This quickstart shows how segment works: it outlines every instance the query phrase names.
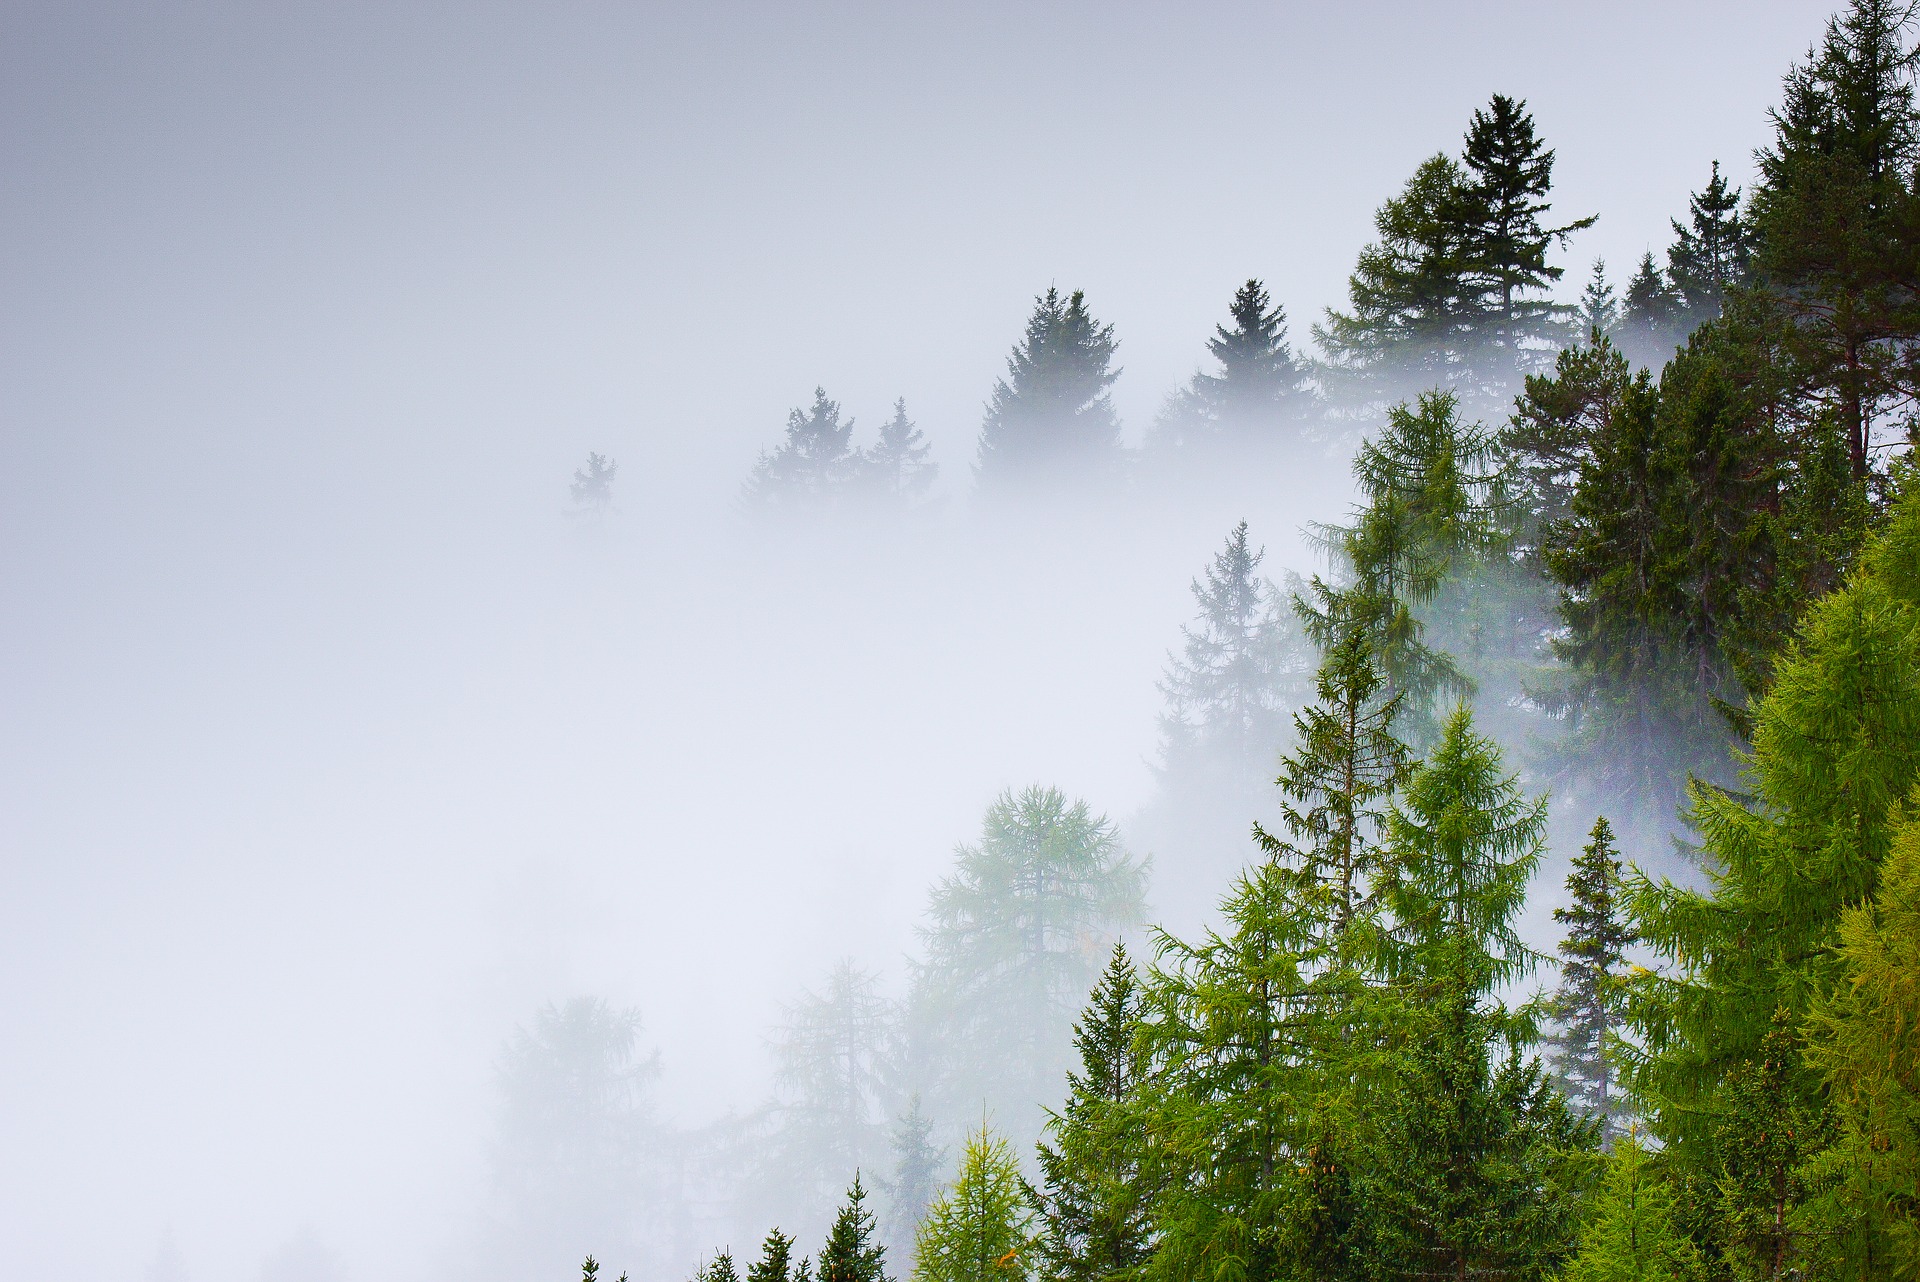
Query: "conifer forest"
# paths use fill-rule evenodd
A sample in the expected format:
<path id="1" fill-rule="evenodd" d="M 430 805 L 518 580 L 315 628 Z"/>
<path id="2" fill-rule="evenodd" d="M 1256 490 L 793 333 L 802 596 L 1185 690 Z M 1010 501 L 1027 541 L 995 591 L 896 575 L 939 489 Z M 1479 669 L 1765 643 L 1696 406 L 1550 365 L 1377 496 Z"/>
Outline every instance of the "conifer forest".
<path id="1" fill-rule="evenodd" d="M 1365 174 L 1373 206 L 1326 307 L 1296 303 L 1282 222 L 1222 287 L 1144 415 L 1124 381 L 1142 300 L 1021 256 L 1031 282 L 967 350 L 924 350 L 923 290 L 858 332 L 904 371 L 899 386 L 869 387 L 843 328 L 783 333 L 746 289 L 695 336 L 714 398 L 791 346 L 780 399 L 740 436 L 666 408 L 666 368 L 604 415 L 560 390 L 606 354 L 572 342 L 535 372 L 484 383 L 541 441 L 454 421 L 430 450 L 377 424 L 444 412 L 412 364 L 516 370 L 489 298 L 539 297 L 525 330 L 564 325 L 575 296 L 516 293 L 509 262 L 423 321 L 405 264 L 473 251 L 451 210 L 366 272 L 392 291 L 351 330 L 382 375 L 361 392 L 270 362 L 245 377 L 284 382 L 353 449 L 286 454 L 249 438 L 195 459 L 232 485 L 126 488 L 185 465 L 156 439 L 58 456 L 64 494 L 115 493 L 116 513 L 9 487 L 5 596 L 19 624 L 0 838 L 12 886 L 5 953 L 0 1276 L 92 1276 L 314 1282 L 393 1277 L 666 1282 L 1920 1282 L 1920 63 L 1920 4 L 1822 0 L 1737 114 L 1756 149 L 1687 159 L 1695 178 L 1634 261 L 1592 251 L 1614 210 L 1558 182 L 1576 160 L 1555 116 L 1491 62 L 1444 69 L 1476 106 L 1394 109 L 1400 170 Z M 817 229 L 823 206 L 879 201 L 826 166 L 740 197 Z M 357 194 L 298 188 L 314 220 L 353 220 L 455 154 L 418 148 Z M 210 350 L 249 322 L 183 276 L 164 322 Z M 222 237 L 219 261 L 267 281 L 320 242 Z M 364 268 L 315 258 L 295 311 L 345 306 L 321 281 Z M 515 185 L 595 161 L 545 137 Z M 818 248 L 822 261 L 905 252 L 868 230 Z M 640 314 L 659 279 L 610 267 L 606 289 Z M 628 213 L 683 197 L 666 182 L 606 198 Z M 92 377 L 16 354 L 7 382 Z M 899 139 L 959 136 L 901 106 Z M 702 176 L 749 163 L 747 152 L 687 161 Z M 188 370 L 153 355 L 125 387 Z M 331 1227 L 357 1187 L 362 1228 Z"/>

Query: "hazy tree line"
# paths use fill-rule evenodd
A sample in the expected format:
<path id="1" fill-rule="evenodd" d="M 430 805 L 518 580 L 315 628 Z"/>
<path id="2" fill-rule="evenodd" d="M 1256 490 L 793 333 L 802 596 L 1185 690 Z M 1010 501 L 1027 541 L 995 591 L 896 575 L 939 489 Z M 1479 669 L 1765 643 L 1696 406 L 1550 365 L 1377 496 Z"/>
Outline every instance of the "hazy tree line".
<path id="1" fill-rule="evenodd" d="M 1276 788 L 1278 820 L 1252 828 L 1212 928 L 1125 943 L 1142 910 L 1143 866 L 1086 807 L 1044 787 L 1000 797 L 932 897 L 908 991 L 896 1002 L 850 964 L 794 1005 L 776 1038 L 781 1098 L 723 1142 L 727 1195 L 793 1188 L 837 1212 L 817 1253 L 770 1234 L 748 1279 L 1066 1280 L 1920 1278 L 1920 486 L 1911 461 L 1920 347 L 1920 131 L 1907 6 L 1854 0 L 1788 77 L 1752 191 L 1734 192 L 1714 166 L 1661 264 L 1646 256 L 1618 298 L 1598 263 L 1577 304 L 1554 301 L 1549 250 L 1593 221 L 1549 218 L 1552 160 L 1522 103 L 1497 96 L 1471 119 L 1460 156 L 1435 155 L 1381 208 L 1341 309 L 1315 328 L 1319 361 L 1293 355 L 1280 309 L 1249 281 L 1210 346 L 1218 366 L 1171 397 L 1146 448 L 1193 453 L 1249 436 L 1298 441 L 1361 422 L 1352 514 L 1318 531 L 1324 572 L 1276 586 L 1242 524 L 1193 586 L 1198 614 L 1166 670 L 1160 786 L 1215 810 Z M 1078 294 L 1045 294 L 988 405 L 974 474 L 979 487 L 1124 481 L 1128 463 L 1109 400 L 1115 341 Z M 1547 845 L 1547 780 L 1593 819 L 1557 904 L 1558 964 L 1524 944 L 1515 927 Z M 615 1011 L 551 1010 L 503 1062 L 520 1074 L 575 1016 L 598 1022 L 599 1085 L 568 1098 L 615 1101 L 647 1071 Z M 797 410 L 785 446 L 798 458 L 863 458 L 822 393 L 822 446 Z M 1681 885 L 1646 869 L 1675 821 L 1696 849 L 1698 876 Z M 593 1139 L 579 1168 L 633 1180 Z M 733 1282 L 737 1264 L 723 1252 L 702 1268 L 703 1282 Z M 632 1102 L 609 1106 L 624 1134 L 650 1124 Z"/>

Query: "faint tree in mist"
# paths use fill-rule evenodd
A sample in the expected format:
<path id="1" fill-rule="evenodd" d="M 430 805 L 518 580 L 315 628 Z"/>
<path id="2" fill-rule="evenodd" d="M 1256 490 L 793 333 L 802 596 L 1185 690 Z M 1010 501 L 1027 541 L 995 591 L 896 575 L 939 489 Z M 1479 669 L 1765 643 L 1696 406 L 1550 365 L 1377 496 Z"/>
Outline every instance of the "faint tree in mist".
<path id="1" fill-rule="evenodd" d="M 1100 973 L 1112 942 L 1143 919 L 1146 861 L 1127 854 L 1114 824 L 1055 788 L 1035 786 L 999 796 L 986 811 L 978 844 L 958 848 L 956 870 L 934 888 L 922 937 L 926 952 L 916 971 L 909 1031 L 928 1051 L 919 1068 L 938 1117 L 949 1126 L 985 1105 L 1007 1120 L 1010 1131 L 1023 1143 L 1037 1135 L 1046 1107 L 1060 1098 L 1070 1058 L 1072 1022 Z"/>
<path id="2" fill-rule="evenodd" d="M 601 998 L 577 997 L 559 1005 L 547 1004 L 507 1043 L 498 1062 L 499 1110 L 492 1159 L 504 1220 L 522 1248 L 575 1247 L 588 1240 L 635 1249 L 642 1218 L 659 1208 L 651 1151 L 660 1139 L 644 1093 L 659 1071 L 658 1054 L 641 1054 L 639 1012 L 615 1008 Z"/>
<path id="3" fill-rule="evenodd" d="M 938 466 L 929 456 L 932 450 L 920 430 L 908 416 L 904 397 L 894 402 L 892 417 L 881 427 L 879 437 L 875 444 L 860 452 L 857 473 L 869 500 L 884 508 L 908 507 L 923 502 L 938 473 Z"/>
<path id="4" fill-rule="evenodd" d="M 1295 444 L 1319 417 L 1321 407 L 1306 365 L 1296 357 L 1288 338 L 1284 308 L 1273 302 L 1261 281 L 1251 278 L 1237 290 L 1229 309 L 1231 326 L 1219 325 L 1206 345 L 1217 364 L 1215 372 L 1200 372 L 1170 398 L 1149 435 L 1148 450 L 1156 451 Z"/>
<path id="5" fill-rule="evenodd" d="M 861 462 L 851 443 L 853 419 L 842 420 L 840 403 L 828 398 L 823 388 L 816 387 L 812 405 L 790 411 L 783 440 L 775 449 L 761 453 L 743 489 L 743 498 L 751 509 L 823 509 L 840 504 Z"/>
<path id="6" fill-rule="evenodd" d="M 592 526 L 599 526 L 614 510 L 612 503 L 612 486 L 617 473 L 618 463 L 605 456 L 590 452 L 585 467 L 574 472 L 570 487 L 571 515 L 582 517 Z"/>
<path id="7" fill-rule="evenodd" d="M 906 1111 L 897 1118 L 889 1140 L 893 1161 L 893 1175 L 883 1186 L 888 1195 L 887 1240 L 896 1260 L 911 1260 L 915 1237 L 927 1210 L 940 1191 L 940 1175 L 946 1152 L 933 1144 L 934 1121 L 923 1111 L 919 1093 L 911 1095 Z"/>
<path id="8" fill-rule="evenodd" d="M 1111 363 L 1117 348 L 1112 325 L 1099 323 L 1088 310 L 1081 290 L 1065 296 L 1053 287 L 1036 299 L 1023 336 L 1008 357 L 1006 377 L 995 382 L 980 434 L 975 475 L 982 490 L 1001 491 L 1031 483 L 1050 484 L 1109 480 L 1117 476 L 1124 458 L 1119 423 L 1108 392 L 1120 373 Z"/>

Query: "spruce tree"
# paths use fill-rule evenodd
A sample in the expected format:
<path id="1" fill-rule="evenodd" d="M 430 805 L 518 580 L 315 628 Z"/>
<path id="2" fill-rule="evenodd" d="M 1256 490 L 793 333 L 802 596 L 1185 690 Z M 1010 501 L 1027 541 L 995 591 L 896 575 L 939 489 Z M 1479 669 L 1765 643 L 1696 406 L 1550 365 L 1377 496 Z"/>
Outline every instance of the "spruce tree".
<path id="1" fill-rule="evenodd" d="M 1625 949 L 1634 939 L 1621 902 L 1621 866 L 1607 819 L 1597 818 L 1587 844 L 1565 881 L 1571 904 L 1554 909 L 1554 919 L 1569 929 L 1559 946 L 1562 979 L 1548 1007 L 1556 1023 L 1552 1067 L 1557 1081 L 1578 1111 L 1601 1122 L 1603 1143 L 1624 1132 L 1625 1102 L 1613 1083 L 1607 1043 L 1620 1023 L 1624 1001 L 1619 986 Z"/>
<path id="2" fill-rule="evenodd" d="M 1559 227 L 1542 226 L 1542 216 L 1548 212 L 1554 153 L 1539 140 L 1525 102 L 1495 94 L 1486 108 L 1475 111 L 1466 136 L 1459 198 L 1463 231 L 1461 253 L 1466 276 L 1480 295 L 1479 306 L 1488 316 L 1481 341 L 1499 350 L 1507 364 L 1520 368 L 1526 361 L 1528 343 L 1566 338 L 1568 308 L 1542 297 L 1565 272 L 1547 262 L 1548 249 L 1574 232 L 1593 226 L 1598 216 L 1589 216 Z"/>
<path id="3" fill-rule="evenodd" d="M 1510 507 L 1506 515 L 1517 548 L 1530 564 L 1544 571 L 1549 532 L 1572 516 L 1572 500 L 1583 475 L 1594 462 L 1594 440 L 1607 429 L 1632 379 L 1630 364 L 1602 331 L 1586 343 L 1561 350 L 1552 373 L 1529 375 L 1499 442 L 1511 462 Z"/>
<path id="4" fill-rule="evenodd" d="M 1099 974 L 1099 951 L 1142 918 L 1145 864 L 1126 853 L 1114 824 L 1056 789 L 1036 786 L 1000 795 L 987 810 L 978 844 L 958 848 L 956 870 L 933 889 L 923 930 L 924 960 L 915 970 L 914 1019 L 934 1058 L 928 1090 L 938 1116 L 953 1118 L 986 1102 L 1025 1143 L 1039 1133 L 1044 1103 L 1056 1097 L 1069 1062 L 1071 1020 Z"/>
<path id="5" fill-rule="evenodd" d="M 878 440 L 859 455 L 857 466 L 860 479 L 876 501 L 888 507 L 904 507 L 922 501 L 938 473 L 938 465 L 929 458 L 931 449 L 920 430 L 907 415 L 904 398 L 898 398 L 894 404 L 892 417 L 881 427 Z"/>
<path id="6" fill-rule="evenodd" d="M 1478 319 L 1476 301 L 1463 277 L 1465 232 L 1457 215 L 1462 177 L 1458 163 L 1442 153 L 1423 162 L 1398 196 L 1387 201 L 1375 215 L 1376 240 L 1363 247 L 1348 283 L 1349 307 L 1344 313 L 1330 308 L 1313 335 L 1331 360 L 1330 372 L 1344 391 L 1382 404 L 1406 397 L 1417 390 L 1468 378 Z"/>
<path id="7" fill-rule="evenodd" d="M 792 1248 L 795 1240 L 777 1229 L 771 1229 L 763 1242 L 759 1259 L 749 1267 L 745 1282 L 793 1282 L 793 1269 Z"/>
<path id="8" fill-rule="evenodd" d="M 1220 325 L 1206 344 L 1217 365 L 1217 372 L 1200 372 L 1170 401 L 1153 434 L 1160 443 L 1185 447 L 1293 443 L 1318 411 L 1306 366 L 1296 356 L 1288 339 L 1284 309 L 1272 301 L 1261 281 L 1252 278 L 1238 289 L 1230 306 L 1231 327 Z"/>
<path id="9" fill-rule="evenodd" d="M 1288 715 L 1304 675 L 1287 613 L 1281 607 L 1272 584 L 1257 574 L 1265 551 L 1251 547 L 1247 522 L 1242 521 L 1228 534 L 1225 545 L 1190 589 L 1198 609 L 1196 624 L 1182 627 L 1183 652 L 1170 658 L 1159 687 L 1168 704 L 1160 719 L 1162 769 L 1176 785 L 1189 785 L 1202 775 L 1225 776 L 1237 784 L 1227 792 L 1236 801 L 1252 781 L 1265 778 L 1285 733 Z"/>
<path id="10" fill-rule="evenodd" d="M 1049 1114 L 1048 1137 L 1036 1146 L 1041 1185 L 1022 1184 L 1035 1216 L 1034 1254 L 1039 1275 L 1064 1282 L 1099 1282 L 1130 1273 L 1147 1259 L 1151 1247 L 1150 1200 L 1144 1166 L 1146 1139 L 1136 1100 L 1149 1066 L 1140 1037 L 1143 995 L 1137 974 L 1123 944 L 1116 944 L 1107 968 L 1073 1034 L 1081 1065 L 1067 1076 L 1068 1098 L 1061 1112 Z"/>
<path id="11" fill-rule="evenodd" d="M 739 1282 L 738 1274 L 730 1251 L 722 1250 L 710 1261 L 699 1267 L 694 1274 L 694 1282 Z"/>
<path id="12" fill-rule="evenodd" d="M 836 1215 L 818 1259 L 817 1274 L 818 1282 L 891 1282 L 885 1270 L 885 1247 L 876 1240 L 876 1228 L 873 1215 L 865 1206 L 865 1191 L 857 1172 L 840 1209 Z"/>
<path id="13" fill-rule="evenodd" d="M 1080 290 L 1064 297 L 1052 287 L 1037 299 L 1023 337 L 1009 356 L 1007 377 L 995 383 L 981 431 L 975 473 L 981 488 L 1001 491 L 1024 484 L 1112 479 L 1123 461 L 1119 425 L 1108 392 L 1120 372 L 1111 365 L 1117 346 L 1111 324 L 1103 325 L 1091 315 Z"/>
<path id="14" fill-rule="evenodd" d="M 860 463 L 851 443 L 854 422 L 840 419 L 840 406 L 817 387 L 811 406 L 790 411 L 783 441 L 775 450 L 761 453 L 742 492 L 750 508 L 769 509 L 821 510 L 841 503 Z"/>
<path id="15" fill-rule="evenodd" d="M 1572 1252 L 1593 1128 L 1573 1118 L 1538 1068 L 1520 1058 L 1525 1029 L 1493 994 L 1526 972 L 1536 959 L 1512 927 L 1541 848 L 1545 801 L 1529 803 L 1502 770 L 1498 748 L 1475 732 L 1464 706 L 1449 719 L 1435 751 L 1413 776 L 1391 814 L 1382 899 L 1392 917 L 1379 960 L 1395 1000 L 1389 1025 L 1395 1046 L 1360 1184 L 1374 1266 L 1390 1276 L 1543 1276 Z"/>
<path id="16" fill-rule="evenodd" d="M 911 1095 L 907 1109 L 898 1119 L 889 1141 L 894 1162 L 892 1179 L 888 1183 L 888 1243 L 897 1258 L 911 1259 L 914 1239 L 926 1211 L 938 1193 L 940 1168 L 945 1154 L 933 1144 L 933 1122 L 922 1109 L 919 1093 Z"/>
<path id="17" fill-rule="evenodd" d="M 618 470 L 618 463 L 598 453 L 589 452 L 584 469 L 575 470 L 570 487 L 571 515 L 582 517 L 591 526 L 599 527 L 612 512 L 612 486 Z"/>
<path id="18" fill-rule="evenodd" d="M 1031 1214 L 1024 1205 L 1018 1163 L 1008 1142 L 990 1132 L 984 1124 L 968 1137 L 954 1184 L 931 1207 L 919 1230 L 915 1252 L 914 1282 L 1024 1282 L 1034 1275 L 1031 1253 Z"/>
<path id="19" fill-rule="evenodd" d="M 1623 294 L 1618 343 L 1621 349 L 1638 366 L 1659 370 L 1671 357 L 1675 346 L 1682 340 L 1686 326 L 1679 297 L 1649 250 L 1644 254 Z"/>
<path id="20" fill-rule="evenodd" d="M 1595 258 L 1587 284 L 1583 288 L 1575 319 L 1577 323 L 1577 342 L 1594 342 L 1611 335 L 1620 323 L 1622 313 L 1620 304 L 1612 284 L 1607 280 L 1604 259 Z"/>
<path id="21" fill-rule="evenodd" d="M 1671 222 L 1676 239 L 1668 251 L 1668 277 L 1684 314 L 1684 328 L 1687 332 L 1720 315 L 1726 292 L 1744 281 L 1749 255 L 1747 230 L 1739 213 L 1740 191 L 1727 185 L 1715 160 L 1707 187 L 1689 198 L 1689 225 Z"/>
<path id="22" fill-rule="evenodd" d="M 1873 469 L 1874 436 L 1882 421 L 1920 389 L 1909 351 L 1920 334 L 1920 199 L 1915 190 L 1915 164 L 1920 161 L 1920 111 L 1914 93 L 1915 52 L 1906 42 L 1912 9 L 1900 0 L 1855 0 L 1830 21 L 1821 43 L 1786 76 L 1782 106 L 1772 113 L 1777 137 L 1759 153 L 1760 177 L 1752 198 L 1753 268 L 1760 299 L 1786 322 L 1789 341 L 1782 355 L 1790 380 L 1836 413 L 1854 478 L 1864 481 Z"/>

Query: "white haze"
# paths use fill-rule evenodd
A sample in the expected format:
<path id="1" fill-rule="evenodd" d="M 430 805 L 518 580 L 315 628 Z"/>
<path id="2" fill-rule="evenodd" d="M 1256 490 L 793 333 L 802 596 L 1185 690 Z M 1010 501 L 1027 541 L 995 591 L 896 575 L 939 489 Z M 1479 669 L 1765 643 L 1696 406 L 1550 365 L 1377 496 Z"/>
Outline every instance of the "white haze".
<path id="1" fill-rule="evenodd" d="M 1118 404 L 1135 440 L 1168 390 L 1195 368 L 1237 282 L 1259 274 L 1288 309 L 1296 342 L 1340 291 L 1373 210 L 1495 90 L 1526 97 L 1559 157 L 1557 207 L 1603 217 L 1568 258 L 1574 278 L 1600 253 L 1622 278 L 1718 158 L 1744 176 L 1782 70 L 1819 30 L 1824 4 L 1398 6 L 966 6 L 550 6 L 10 5 L 0 38 L 0 870 L 0 1275 L 135 1278 L 170 1240 L 193 1280 L 252 1279 L 315 1242 L 354 1279 L 436 1277 L 458 1261 L 481 1198 L 494 1055 L 538 1004 L 584 992 L 639 1006 L 663 1058 L 662 1109 L 685 1123 L 755 1106 L 769 1090 L 763 1040 L 781 1004 L 847 954 L 898 979 L 926 889 L 1002 787 L 1053 782 L 1122 820 L 1147 800 L 1159 668 L 1191 610 L 1185 586 L 1243 515 L 1277 571 L 1309 567 L 1294 533 L 1347 501 L 1341 460 L 1313 457 L 1248 494 L 1009 532 L 968 514 L 965 483 L 981 404 L 1037 290 L 1079 287 L 1122 339 Z M 934 441 L 947 506 L 905 535 L 769 537 L 733 510 L 740 478 L 817 383 L 845 402 L 866 440 L 899 394 Z M 598 539 L 563 518 L 567 476 L 591 448 L 619 459 L 618 514 Z"/>

